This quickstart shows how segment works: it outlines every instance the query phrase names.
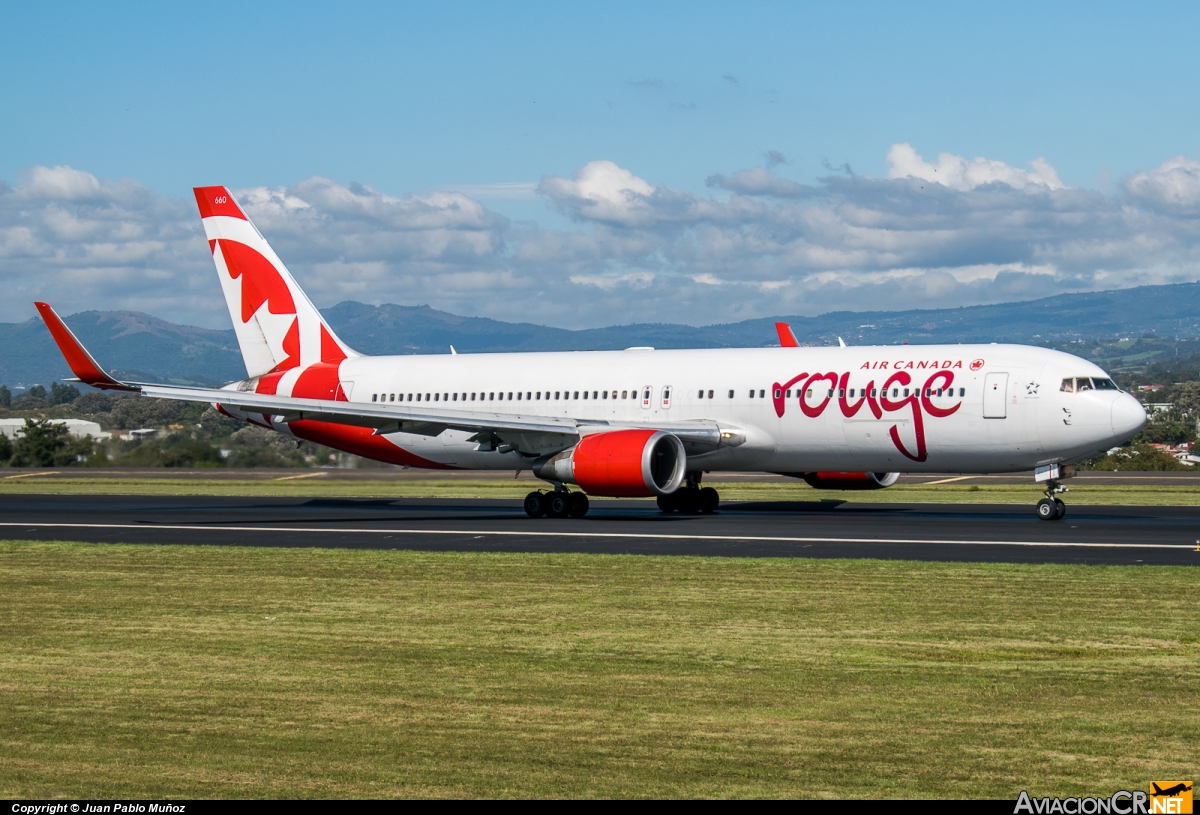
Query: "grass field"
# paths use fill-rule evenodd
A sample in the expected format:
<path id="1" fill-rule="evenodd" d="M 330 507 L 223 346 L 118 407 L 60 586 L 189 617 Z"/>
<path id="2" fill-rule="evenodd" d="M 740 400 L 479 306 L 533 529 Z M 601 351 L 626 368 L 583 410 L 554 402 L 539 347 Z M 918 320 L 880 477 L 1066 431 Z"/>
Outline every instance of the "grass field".
<path id="1" fill-rule="evenodd" d="M 32 477 L 0 478 L 0 494 L 18 493 L 281 496 L 314 497 L 374 497 L 521 498 L 531 490 L 548 486 L 526 475 L 513 481 L 440 479 L 404 481 L 326 480 L 319 477 L 287 477 L 283 480 L 226 480 L 222 479 L 109 477 L 102 478 Z M 802 482 L 705 481 L 719 490 L 723 500 L 966 503 L 1035 504 L 1042 492 L 1035 483 L 967 485 L 953 483 L 936 485 L 900 484 L 884 490 L 864 491 L 814 490 Z M 1068 503 L 1132 505 L 1200 505 L 1200 483 L 1157 486 L 1068 485 L 1070 489 Z"/>
<path id="2" fill-rule="evenodd" d="M 1192 778 L 1200 761 L 1200 620 L 1196 569 L 562 555 L 438 554 L 405 552 L 95 545 L 7 541 L 0 551 L 0 796 L 10 798 L 220 796 L 937 796 L 1014 798 L 1021 788 L 1041 794 L 1108 794 L 1117 789 L 1145 789 L 1150 779 Z"/>

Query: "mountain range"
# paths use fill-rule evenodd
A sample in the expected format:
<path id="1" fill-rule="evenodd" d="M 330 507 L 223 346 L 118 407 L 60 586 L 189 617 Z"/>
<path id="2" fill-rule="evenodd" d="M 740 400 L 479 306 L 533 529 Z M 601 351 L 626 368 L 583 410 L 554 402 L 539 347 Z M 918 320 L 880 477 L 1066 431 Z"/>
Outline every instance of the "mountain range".
<path id="1" fill-rule="evenodd" d="M 696 327 L 676 324 L 639 324 L 575 330 L 454 315 L 425 306 L 367 305 L 349 300 L 322 311 L 333 328 L 353 349 L 372 354 L 414 354 L 447 353 L 451 344 L 461 353 L 570 350 L 608 350 L 636 346 L 667 348 L 759 347 L 778 344 L 774 321 L 788 322 L 802 345 L 834 345 L 841 336 L 850 345 L 1009 342 L 1056 345 L 1088 340 L 1146 336 L 1200 338 L 1200 283 L 1185 283 L 1080 294 L 1062 294 L 1031 301 L 957 308 L 879 312 L 831 312 L 815 317 L 783 316 Z M 66 322 L 102 365 L 125 378 L 216 385 L 245 377 L 233 331 L 177 325 L 143 313 L 87 311 L 66 317 Z M 35 317 L 21 323 L 0 323 L 0 383 L 16 389 L 72 376 L 41 320 Z"/>

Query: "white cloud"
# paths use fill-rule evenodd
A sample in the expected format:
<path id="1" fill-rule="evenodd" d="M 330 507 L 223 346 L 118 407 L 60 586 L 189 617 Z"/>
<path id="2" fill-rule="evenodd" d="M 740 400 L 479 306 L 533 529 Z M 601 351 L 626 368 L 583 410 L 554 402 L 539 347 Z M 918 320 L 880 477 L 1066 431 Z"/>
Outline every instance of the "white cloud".
<path id="1" fill-rule="evenodd" d="M 1193 210 L 1200 204 L 1200 162 L 1178 155 L 1152 170 L 1136 173 L 1124 181 L 1124 188 L 1133 197 L 1151 205 L 1184 211 Z"/>
<path id="2" fill-rule="evenodd" d="M 536 192 L 579 224 L 577 228 L 549 229 L 509 221 L 460 188 L 397 196 L 316 176 L 285 188 L 259 187 L 235 191 L 252 218 L 320 306 L 349 299 L 429 305 L 457 313 L 576 327 L 639 321 L 719 322 L 768 315 L 947 306 L 1038 297 L 1063 292 L 1200 278 L 1200 162 L 1180 157 L 1126 178 L 1113 194 L 1067 187 L 1041 159 L 1024 171 L 996 161 L 942 155 L 931 165 L 906 144 L 889 150 L 889 179 L 839 173 L 806 185 L 779 177 L 767 166 L 710 176 L 711 195 L 699 195 L 657 184 L 610 161 L 590 161 L 570 177 L 545 176 Z M 46 298 L 67 313 L 91 308 L 144 310 L 176 321 L 222 326 L 228 321 L 193 200 L 164 198 L 134 181 L 101 179 L 70 167 L 36 167 L 12 187 L 0 184 L 0 279 L 8 295 L 0 304 L 0 320 L 21 320 L 32 315 L 31 299 Z"/>
<path id="3" fill-rule="evenodd" d="M 970 160 L 948 153 L 940 154 L 936 165 L 926 162 L 909 143 L 900 143 L 892 145 L 887 155 L 890 178 L 917 178 L 962 191 L 970 190 L 985 184 L 1001 183 L 1020 190 L 1044 189 L 1058 190 L 1064 187 L 1053 167 L 1041 157 L 1029 162 L 1033 172 L 1017 169 L 1003 162 L 978 157 Z"/>

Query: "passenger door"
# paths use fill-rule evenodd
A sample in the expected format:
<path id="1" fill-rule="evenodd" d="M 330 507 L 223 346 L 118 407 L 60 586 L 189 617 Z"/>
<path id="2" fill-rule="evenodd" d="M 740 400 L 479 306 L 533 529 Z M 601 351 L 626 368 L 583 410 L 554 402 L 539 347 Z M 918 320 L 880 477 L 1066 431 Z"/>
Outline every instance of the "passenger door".
<path id="1" fill-rule="evenodd" d="M 986 374 L 984 382 L 983 407 L 983 419 L 1001 419 L 1006 418 L 1006 401 L 1008 373 L 1002 372 L 994 372 Z"/>

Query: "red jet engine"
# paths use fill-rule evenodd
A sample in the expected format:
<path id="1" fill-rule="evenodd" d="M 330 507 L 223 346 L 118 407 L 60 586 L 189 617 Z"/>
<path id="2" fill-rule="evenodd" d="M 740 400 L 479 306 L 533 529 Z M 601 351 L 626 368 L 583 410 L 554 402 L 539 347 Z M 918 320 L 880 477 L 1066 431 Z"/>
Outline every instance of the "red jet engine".
<path id="1" fill-rule="evenodd" d="M 799 474 L 811 487 L 819 489 L 850 490 L 867 490 L 880 489 L 892 486 L 898 481 L 900 473 L 844 472 L 811 472 Z"/>
<path id="2" fill-rule="evenodd" d="M 587 494 L 617 497 L 644 497 L 671 494 L 678 489 L 686 473 L 686 455 L 681 441 L 670 433 L 649 429 L 629 429 L 595 433 L 585 436 L 574 447 L 534 463 L 533 472 L 541 479 L 579 485 Z"/>

